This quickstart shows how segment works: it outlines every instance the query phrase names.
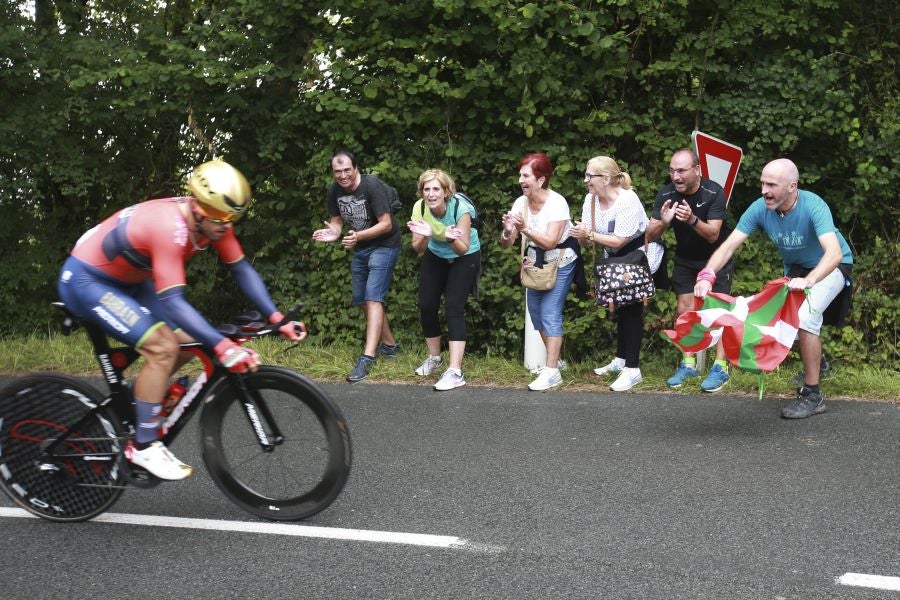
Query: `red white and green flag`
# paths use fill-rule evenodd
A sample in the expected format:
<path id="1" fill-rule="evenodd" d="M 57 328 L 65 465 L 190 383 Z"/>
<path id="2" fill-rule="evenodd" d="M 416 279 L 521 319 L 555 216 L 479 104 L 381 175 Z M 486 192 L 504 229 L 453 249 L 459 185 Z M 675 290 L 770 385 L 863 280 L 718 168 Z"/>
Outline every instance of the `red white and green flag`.
<path id="1" fill-rule="evenodd" d="M 733 297 L 722 293 L 710 292 L 704 299 L 696 298 L 697 309 L 683 314 L 677 318 L 674 330 L 664 330 L 660 335 L 674 343 L 684 351 L 694 353 L 714 346 L 721 337 L 728 362 L 743 370 L 756 373 L 773 371 L 786 357 L 797 335 L 799 327 L 799 309 L 805 299 L 805 293 L 800 290 L 790 290 L 787 285 L 788 278 L 784 277 L 767 283 L 761 292 L 749 297 Z"/>

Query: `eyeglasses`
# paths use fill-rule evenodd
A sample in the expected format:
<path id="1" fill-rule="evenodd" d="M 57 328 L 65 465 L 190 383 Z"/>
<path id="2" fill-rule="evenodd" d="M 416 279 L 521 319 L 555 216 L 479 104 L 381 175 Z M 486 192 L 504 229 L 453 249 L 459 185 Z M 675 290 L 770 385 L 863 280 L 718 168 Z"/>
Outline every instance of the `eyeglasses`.
<path id="1" fill-rule="evenodd" d="M 698 165 L 693 165 L 688 168 L 670 169 L 672 168 L 668 169 L 669 176 L 676 175 L 680 176 L 693 169 L 697 168 Z"/>
<path id="2" fill-rule="evenodd" d="M 214 218 L 208 215 L 206 210 L 198 203 L 195 207 L 195 216 L 198 215 L 203 219 L 208 221 L 216 225 L 225 225 L 232 224 L 238 220 L 243 216 L 243 212 L 227 214 L 219 218 Z"/>
<path id="3" fill-rule="evenodd" d="M 602 177 L 605 175 L 601 174 L 592 174 L 586 171 L 583 175 L 583 179 L 588 182 L 592 180 L 593 178 L 598 177 Z"/>
<path id="4" fill-rule="evenodd" d="M 216 225 L 226 225 L 234 223 L 238 219 L 236 218 L 220 219 L 216 219 L 208 217 L 203 217 L 207 220 Z"/>

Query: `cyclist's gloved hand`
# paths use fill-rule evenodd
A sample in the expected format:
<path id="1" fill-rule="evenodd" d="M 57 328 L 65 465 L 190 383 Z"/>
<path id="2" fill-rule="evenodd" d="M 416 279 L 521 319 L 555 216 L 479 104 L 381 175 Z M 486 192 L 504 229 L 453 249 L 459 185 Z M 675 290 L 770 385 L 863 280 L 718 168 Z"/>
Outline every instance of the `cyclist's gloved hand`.
<path id="1" fill-rule="evenodd" d="M 229 339 L 224 338 L 214 349 L 218 359 L 229 371 L 237 373 L 245 373 L 248 371 L 255 371 L 260 363 L 259 355 L 255 351 L 241 346 Z"/>
<path id="2" fill-rule="evenodd" d="M 302 341 L 308 334 L 305 324 L 298 321 L 290 321 L 279 327 L 278 330 L 283 336 L 295 343 Z M 283 321 L 285 317 L 280 311 L 275 311 L 269 318 L 269 323 L 278 323 Z"/>

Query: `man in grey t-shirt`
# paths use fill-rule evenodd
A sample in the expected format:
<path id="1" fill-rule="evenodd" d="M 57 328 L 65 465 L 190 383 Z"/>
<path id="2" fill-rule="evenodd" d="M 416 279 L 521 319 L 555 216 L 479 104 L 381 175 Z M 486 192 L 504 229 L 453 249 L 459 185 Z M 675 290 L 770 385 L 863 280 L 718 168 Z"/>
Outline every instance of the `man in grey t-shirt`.
<path id="1" fill-rule="evenodd" d="M 366 338 L 364 351 L 347 377 L 348 382 L 357 382 L 366 378 L 378 355 L 395 357 L 399 349 L 392 332 L 384 308 L 385 299 L 390 287 L 394 267 L 400 254 L 400 229 L 392 212 L 385 185 L 376 177 L 360 174 L 355 157 L 348 150 L 339 150 L 333 155 L 331 163 L 334 182 L 328 187 L 327 200 L 330 219 L 325 222 L 326 227 L 313 232 L 313 240 L 320 242 L 340 242 L 342 246 L 354 251 L 351 264 L 352 304 L 361 307 L 366 317 Z M 345 224 L 349 226 L 347 233 L 342 235 Z"/>

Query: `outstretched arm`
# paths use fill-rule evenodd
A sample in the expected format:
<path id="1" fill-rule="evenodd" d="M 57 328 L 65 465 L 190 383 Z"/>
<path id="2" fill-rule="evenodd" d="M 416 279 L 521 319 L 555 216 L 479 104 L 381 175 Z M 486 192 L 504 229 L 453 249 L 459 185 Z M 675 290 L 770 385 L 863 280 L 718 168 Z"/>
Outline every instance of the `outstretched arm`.
<path id="1" fill-rule="evenodd" d="M 698 275 L 694 291 L 695 297 L 704 297 L 712 288 L 715 281 L 715 273 L 723 267 L 733 255 L 736 250 L 749 236 L 736 229 L 729 236 L 713 254 L 708 261 L 706 266 Z"/>

